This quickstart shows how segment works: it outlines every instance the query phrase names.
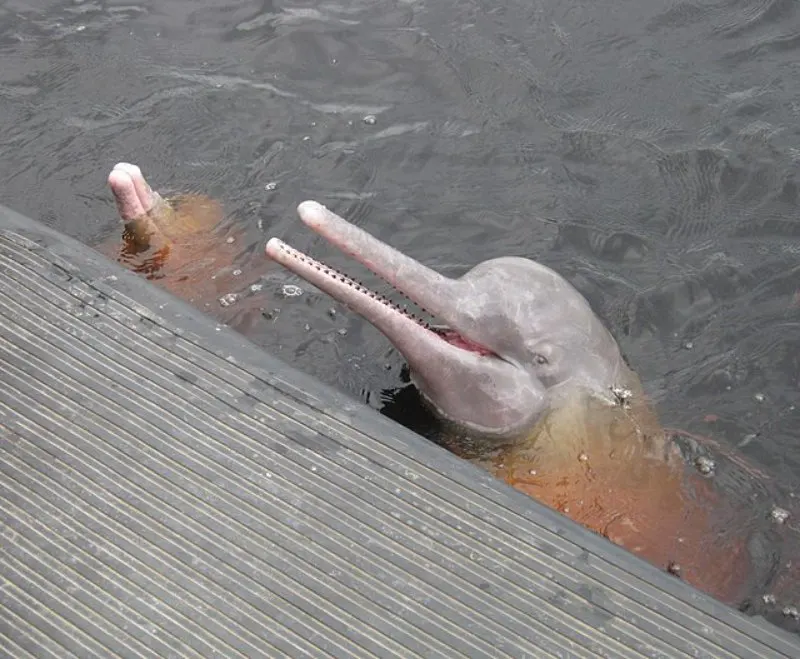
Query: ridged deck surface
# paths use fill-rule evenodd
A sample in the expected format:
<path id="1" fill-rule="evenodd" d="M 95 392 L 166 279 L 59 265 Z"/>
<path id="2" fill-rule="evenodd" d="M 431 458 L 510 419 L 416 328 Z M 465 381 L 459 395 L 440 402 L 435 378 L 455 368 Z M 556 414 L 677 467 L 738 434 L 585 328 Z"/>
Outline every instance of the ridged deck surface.
<path id="1" fill-rule="evenodd" d="M 0 207 L 0 655 L 12 657 L 390 657 L 747 657 L 800 656 L 795 639 L 763 622 L 740 615 L 623 552 L 381 416 L 301 374 L 84 247 Z"/>

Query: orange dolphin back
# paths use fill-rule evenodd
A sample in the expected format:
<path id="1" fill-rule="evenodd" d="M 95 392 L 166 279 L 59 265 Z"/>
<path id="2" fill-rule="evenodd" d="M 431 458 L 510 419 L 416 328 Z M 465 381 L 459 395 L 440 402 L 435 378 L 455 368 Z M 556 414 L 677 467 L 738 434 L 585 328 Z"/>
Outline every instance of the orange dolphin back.
<path id="1" fill-rule="evenodd" d="M 635 375 L 630 374 L 633 394 L 629 405 L 612 405 L 592 397 L 578 397 L 547 415 L 527 440 L 508 446 L 479 463 L 505 482 L 661 568 L 671 572 L 722 601 L 734 604 L 744 595 L 751 564 L 744 535 L 737 538 L 736 511 L 726 507 L 712 481 L 686 465 L 675 446 L 670 443 L 651 408 L 646 403 Z"/>

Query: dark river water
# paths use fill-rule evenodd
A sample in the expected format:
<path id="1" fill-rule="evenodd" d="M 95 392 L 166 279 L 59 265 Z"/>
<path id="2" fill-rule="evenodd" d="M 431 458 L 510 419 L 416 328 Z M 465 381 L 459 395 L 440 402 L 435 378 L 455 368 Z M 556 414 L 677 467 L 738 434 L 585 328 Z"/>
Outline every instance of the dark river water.
<path id="1" fill-rule="evenodd" d="M 481 260 L 503 255 L 531 256 L 563 273 L 584 293 L 613 332 L 655 403 L 665 425 L 714 439 L 765 472 L 771 502 L 792 511 L 800 473 L 800 178 L 800 9 L 794 0 L 727 0 L 688 2 L 665 0 L 357 0 L 348 2 L 183 0 L 117 1 L 0 0 L 0 201 L 94 246 L 121 231 L 104 178 L 118 160 L 136 162 L 159 189 L 205 191 L 224 202 L 230 224 L 239 231 L 241 269 L 262 265 L 264 240 L 274 235 L 341 268 L 348 262 L 302 226 L 295 216 L 296 203 L 312 197 L 423 262 L 455 277 Z M 284 360 L 425 432 L 425 416 L 405 385 L 402 359 L 376 330 L 315 291 L 284 298 L 282 286 L 301 283 L 276 266 L 266 268 L 262 305 L 269 312 L 247 331 L 249 337 Z M 784 602 L 763 602 L 757 591 L 749 608 L 765 612 L 780 625 L 797 626 Z M 764 562 L 785 560 L 784 547 L 764 548 Z"/>

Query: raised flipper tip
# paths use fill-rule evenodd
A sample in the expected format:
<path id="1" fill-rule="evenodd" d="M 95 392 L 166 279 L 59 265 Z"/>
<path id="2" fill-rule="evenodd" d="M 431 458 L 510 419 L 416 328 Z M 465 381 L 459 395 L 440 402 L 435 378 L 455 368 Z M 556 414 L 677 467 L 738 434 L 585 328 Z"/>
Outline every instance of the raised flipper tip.
<path id="1" fill-rule="evenodd" d="M 109 174 L 107 181 L 115 199 L 121 219 L 125 222 L 134 220 L 150 211 L 160 198 L 150 188 L 143 176 L 139 167 L 129 163 L 117 163 Z"/>
<path id="2" fill-rule="evenodd" d="M 141 176 L 141 169 L 137 165 L 125 162 L 119 162 L 113 167 L 112 171 L 121 171 L 126 173 L 133 177 L 136 176 Z"/>

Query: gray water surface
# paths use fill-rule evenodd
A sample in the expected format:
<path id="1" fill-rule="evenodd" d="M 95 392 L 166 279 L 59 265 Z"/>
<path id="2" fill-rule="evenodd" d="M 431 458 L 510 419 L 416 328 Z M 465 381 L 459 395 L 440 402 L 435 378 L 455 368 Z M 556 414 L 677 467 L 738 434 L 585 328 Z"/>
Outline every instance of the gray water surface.
<path id="1" fill-rule="evenodd" d="M 241 232 L 239 265 L 245 270 L 263 262 L 263 242 L 273 235 L 349 271 L 348 261 L 302 227 L 293 210 L 301 200 L 314 197 L 394 246 L 449 275 L 458 275 L 479 261 L 502 255 L 530 256 L 562 272 L 585 294 L 613 331 L 668 426 L 710 437 L 742 455 L 769 475 L 770 494 L 757 505 L 791 507 L 800 476 L 800 225 L 798 215 L 800 136 L 800 9 L 794 0 L 723 0 L 712 2 L 605 0 L 465 0 L 314 2 L 0 0 L 0 201 L 94 246 L 121 230 L 104 178 L 120 159 L 137 163 L 159 189 L 206 191 L 224 202 L 230 224 Z M 286 298 L 280 288 L 300 283 L 276 266 L 267 270 L 262 295 L 267 315 L 246 333 L 254 341 L 290 363 L 427 433 L 425 413 L 405 385 L 401 358 L 374 329 L 314 291 Z M 782 561 L 784 549 L 776 545 L 762 550 L 765 563 Z M 797 624 L 774 606 L 767 611 L 780 624 Z M 750 608 L 763 610 L 758 589 Z"/>

